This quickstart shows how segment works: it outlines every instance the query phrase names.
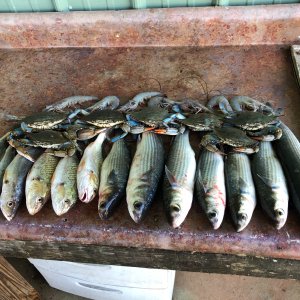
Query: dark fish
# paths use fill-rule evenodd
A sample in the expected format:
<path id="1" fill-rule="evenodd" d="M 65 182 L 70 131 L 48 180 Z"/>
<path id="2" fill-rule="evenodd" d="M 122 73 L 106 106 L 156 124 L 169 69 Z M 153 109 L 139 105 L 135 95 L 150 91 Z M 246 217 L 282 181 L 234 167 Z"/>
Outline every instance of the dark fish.
<path id="1" fill-rule="evenodd" d="M 111 150 L 109 154 L 105 159 L 102 165 L 100 180 L 99 195 L 99 202 L 98 206 L 99 214 L 102 219 L 106 219 L 110 216 L 114 209 L 120 201 L 125 195 L 127 179 L 129 174 L 131 158 L 130 153 L 126 145 L 125 141 L 122 139 L 114 143 Z"/>

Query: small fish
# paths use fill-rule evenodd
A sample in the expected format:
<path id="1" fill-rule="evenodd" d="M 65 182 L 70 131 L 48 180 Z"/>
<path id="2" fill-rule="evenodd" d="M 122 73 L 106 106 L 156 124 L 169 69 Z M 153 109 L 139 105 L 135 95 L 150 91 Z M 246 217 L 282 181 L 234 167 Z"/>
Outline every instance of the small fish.
<path id="1" fill-rule="evenodd" d="M 291 193 L 291 198 L 295 206 L 300 214 L 300 152 L 300 142 L 291 130 L 282 122 L 279 127 L 282 129 L 282 135 L 281 139 L 277 140 L 273 143 L 274 149 L 280 160 L 280 162 L 284 168 L 285 175 L 288 181 Z"/>
<path id="2" fill-rule="evenodd" d="M 130 215 L 135 222 L 139 223 L 149 208 L 152 202 L 157 189 L 158 184 L 162 174 L 164 165 L 164 150 L 162 141 L 155 133 L 149 132 L 143 132 L 141 141 L 138 143 L 136 152 L 134 156 L 130 171 L 128 182 L 127 181 L 126 196 L 127 202 Z"/>
<path id="3" fill-rule="evenodd" d="M 77 200 L 78 195 L 77 193 L 76 178 L 79 161 L 76 155 L 71 156 L 67 156 L 60 160 L 56 168 L 52 178 L 51 185 L 51 193 L 52 205 L 55 212 L 58 216 L 60 216 L 68 212 L 70 208 L 74 206 Z"/>
<path id="4" fill-rule="evenodd" d="M 276 228 L 279 229 L 283 227 L 287 219 L 288 211 L 288 204 L 289 198 L 287 184 L 282 167 L 272 147 L 271 142 L 260 142 L 260 149 L 258 153 L 254 154 L 252 162 L 252 171 L 257 193 L 262 207 L 265 211 L 276 223 Z"/>
<path id="5" fill-rule="evenodd" d="M 225 169 L 226 187 L 227 197 L 232 218 L 238 232 L 242 231 L 249 223 L 256 205 L 256 197 L 255 188 L 251 172 L 251 167 L 249 157 L 244 153 L 229 153 L 225 160 Z"/>
<path id="6" fill-rule="evenodd" d="M 106 219 L 110 216 L 114 209 L 120 201 L 125 195 L 127 179 L 129 174 L 131 158 L 130 153 L 126 145 L 125 141 L 122 139 L 114 143 L 111 150 L 109 154 L 104 161 L 102 167 L 101 172 L 99 192 L 99 201 L 98 208 L 99 214 L 102 219 Z"/>
<path id="7" fill-rule="evenodd" d="M 106 137 L 106 131 L 99 134 L 95 141 L 89 144 L 86 148 L 79 164 L 77 172 L 77 186 L 79 199 L 83 202 L 88 203 L 94 199 L 98 192 L 100 181 L 100 174 L 103 161 L 103 157 L 102 153 L 103 143 Z"/>
<path id="8" fill-rule="evenodd" d="M 205 149 L 201 152 L 198 163 L 196 174 L 196 181 L 195 185 L 196 191 L 196 196 L 199 202 L 207 216 L 214 229 L 218 229 L 223 221 L 226 203 L 225 179 L 224 172 L 224 165 L 223 156 L 218 153 L 209 151 Z"/>
<path id="9" fill-rule="evenodd" d="M 164 203 L 168 219 L 173 228 L 179 227 L 185 219 L 191 207 L 193 198 L 194 182 L 196 166 L 195 154 L 189 142 L 189 133 L 187 129 L 184 133 L 176 136 L 170 150 L 165 168 L 165 174 L 163 192 Z"/>
<path id="10" fill-rule="evenodd" d="M 60 158 L 49 154 L 45 152 L 36 160 L 27 176 L 25 190 L 26 200 L 26 204 L 29 214 L 33 215 L 40 211 L 46 202 L 50 199 L 51 189 L 51 179 L 58 163 Z"/>
<path id="11" fill-rule="evenodd" d="M 5 171 L 3 178 L 2 192 L 0 198 L 0 203 L 2 212 L 5 217 L 8 221 L 11 221 L 15 215 L 21 201 L 25 195 L 25 185 L 26 177 L 29 171 L 33 164 L 32 162 L 22 156 L 17 154 L 10 164 L 8 166 Z M 41 150 L 36 148 L 27 150 L 29 154 L 36 159 L 41 153 Z"/>
<path id="12" fill-rule="evenodd" d="M 15 149 L 10 146 L 6 148 L 6 150 L 2 158 L 1 160 L 0 158 L 0 192 L 1 194 L 3 179 L 4 173 L 6 169 L 13 159 L 15 157 L 16 153 Z"/>
<path id="13" fill-rule="evenodd" d="M 0 162 L 3 157 L 6 151 L 8 145 L 7 141 L 7 137 L 9 134 L 10 133 L 6 133 L 4 136 L 0 137 Z"/>

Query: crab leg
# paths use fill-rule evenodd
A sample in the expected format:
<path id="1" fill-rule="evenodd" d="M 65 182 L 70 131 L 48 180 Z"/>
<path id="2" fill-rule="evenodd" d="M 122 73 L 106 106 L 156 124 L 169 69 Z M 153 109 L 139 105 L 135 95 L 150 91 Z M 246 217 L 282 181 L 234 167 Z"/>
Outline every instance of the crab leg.
<path id="1" fill-rule="evenodd" d="M 47 106 L 46 107 L 43 111 L 61 111 L 66 108 L 74 105 L 79 104 L 90 101 L 99 100 L 99 98 L 95 96 L 72 96 L 63 99 L 51 105 Z"/>
<path id="2" fill-rule="evenodd" d="M 212 97 L 209 101 L 208 100 L 207 106 L 209 109 L 213 109 L 214 107 L 214 106 L 218 105 L 220 110 L 225 114 L 229 114 L 229 113 L 233 112 L 233 110 L 229 102 L 224 96 L 220 95 Z"/>

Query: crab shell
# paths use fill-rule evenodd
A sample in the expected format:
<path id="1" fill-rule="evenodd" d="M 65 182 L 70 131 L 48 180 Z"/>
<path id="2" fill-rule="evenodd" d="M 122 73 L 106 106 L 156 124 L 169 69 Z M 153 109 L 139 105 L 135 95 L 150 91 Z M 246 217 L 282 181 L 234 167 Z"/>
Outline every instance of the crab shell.
<path id="1" fill-rule="evenodd" d="M 98 111 L 95 111 L 88 115 L 81 118 L 81 120 L 89 124 L 102 128 L 112 127 L 123 123 L 126 121 L 125 118 L 122 113 L 117 111 L 111 110 L 102 110 Z"/>
<path id="2" fill-rule="evenodd" d="M 253 131 L 262 129 L 273 123 L 277 120 L 277 116 L 271 115 L 267 115 L 259 112 L 247 111 L 241 111 L 243 112 L 238 112 L 231 116 L 226 119 L 226 122 L 244 130 Z"/>
<path id="3" fill-rule="evenodd" d="M 139 111 L 129 113 L 128 115 L 134 120 L 145 124 L 148 126 L 154 127 L 160 125 L 164 120 L 165 119 L 171 116 L 172 114 L 170 113 L 165 109 L 157 107 L 146 107 Z"/>
<path id="4" fill-rule="evenodd" d="M 219 117 L 213 114 L 209 113 L 201 113 L 197 114 L 191 115 L 188 118 L 178 121 L 192 130 L 195 131 L 208 131 L 213 130 L 214 127 L 221 127 L 223 123 L 222 119 Z"/>
<path id="5" fill-rule="evenodd" d="M 61 123 L 66 119 L 67 115 L 62 113 L 55 112 L 49 111 L 51 112 L 42 112 L 26 117 L 20 121 L 25 124 L 27 127 L 40 130 L 48 129 L 52 128 Z"/>

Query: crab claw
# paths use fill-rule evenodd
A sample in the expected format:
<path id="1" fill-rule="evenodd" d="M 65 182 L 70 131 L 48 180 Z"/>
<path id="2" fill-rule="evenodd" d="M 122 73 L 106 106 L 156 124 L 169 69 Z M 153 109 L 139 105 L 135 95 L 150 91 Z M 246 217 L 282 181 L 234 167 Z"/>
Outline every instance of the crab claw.
<path id="1" fill-rule="evenodd" d="M 248 132 L 248 134 L 251 138 L 256 140 L 259 141 L 268 141 L 268 142 L 280 139 L 282 135 L 282 129 L 275 126 L 271 126 L 266 128 L 265 128 L 262 130 L 254 132 Z"/>
<path id="2" fill-rule="evenodd" d="M 237 147 L 233 148 L 234 153 L 235 152 L 239 152 L 248 154 L 252 154 L 257 152 L 259 151 L 259 147 L 260 146 L 256 145 L 252 147 Z"/>
<path id="3" fill-rule="evenodd" d="M 209 151 L 221 154 L 222 155 L 226 154 L 225 153 L 219 150 L 217 146 L 220 142 L 220 140 L 215 134 L 211 133 L 208 134 L 204 135 L 202 139 L 200 144 L 204 147 Z"/>

